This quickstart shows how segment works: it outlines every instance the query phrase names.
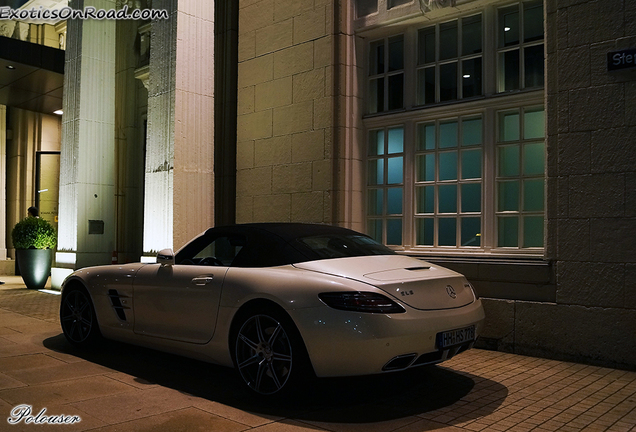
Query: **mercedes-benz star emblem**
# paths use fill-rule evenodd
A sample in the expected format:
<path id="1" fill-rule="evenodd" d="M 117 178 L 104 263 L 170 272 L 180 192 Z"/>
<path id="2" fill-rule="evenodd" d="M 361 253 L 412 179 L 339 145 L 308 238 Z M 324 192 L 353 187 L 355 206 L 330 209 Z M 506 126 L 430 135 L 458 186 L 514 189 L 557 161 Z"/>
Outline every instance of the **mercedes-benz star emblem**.
<path id="1" fill-rule="evenodd" d="M 446 288 L 447 293 L 451 298 L 455 299 L 457 296 L 457 295 L 454 289 L 451 285 L 447 285 Z"/>

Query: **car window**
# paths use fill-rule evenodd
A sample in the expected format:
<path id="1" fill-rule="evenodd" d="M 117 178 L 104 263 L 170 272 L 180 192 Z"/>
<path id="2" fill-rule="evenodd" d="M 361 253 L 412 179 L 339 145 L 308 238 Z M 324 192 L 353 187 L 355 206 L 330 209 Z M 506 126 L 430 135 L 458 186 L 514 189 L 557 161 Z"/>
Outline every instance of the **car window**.
<path id="1" fill-rule="evenodd" d="M 246 244 L 246 238 L 242 235 L 223 235 L 211 239 L 205 236 L 201 237 L 190 244 L 186 250 L 179 254 L 176 260 L 177 264 L 194 265 L 231 266 L 236 256 Z"/>
<path id="2" fill-rule="evenodd" d="M 326 234 L 328 235 L 319 235 L 299 238 L 298 241 L 308 248 L 322 259 L 361 256 L 394 254 L 395 252 L 383 245 L 366 236 L 360 235 Z"/>

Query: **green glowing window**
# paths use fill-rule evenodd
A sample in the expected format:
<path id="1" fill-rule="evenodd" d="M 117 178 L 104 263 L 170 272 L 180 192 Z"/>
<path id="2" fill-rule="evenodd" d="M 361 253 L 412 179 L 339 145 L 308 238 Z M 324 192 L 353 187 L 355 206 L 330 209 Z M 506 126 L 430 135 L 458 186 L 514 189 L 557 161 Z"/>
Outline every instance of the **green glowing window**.
<path id="1" fill-rule="evenodd" d="M 457 248 L 482 246 L 481 239 L 483 215 L 482 195 L 483 191 L 483 116 L 467 116 L 416 124 L 416 146 L 415 157 L 416 165 L 415 188 L 415 215 L 414 234 L 416 246 Z"/>
<path id="2" fill-rule="evenodd" d="M 373 130 L 369 131 L 367 150 L 367 191 L 366 195 L 367 223 L 367 232 L 378 241 L 390 245 L 401 245 L 403 241 L 404 185 L 404 126 L 395 126 L 387 128 Z"/>
<path id="3" fill-rule="evenodd" d="M 497 246 L 507 248 L 524 248 L 543 247 L 545 199 L 545 154 L 544 133 L 545 125 L 543 107 L 536 107 L 498 113 L 499 126 L 498 130 L 496 194 L 497 232 Z"/>

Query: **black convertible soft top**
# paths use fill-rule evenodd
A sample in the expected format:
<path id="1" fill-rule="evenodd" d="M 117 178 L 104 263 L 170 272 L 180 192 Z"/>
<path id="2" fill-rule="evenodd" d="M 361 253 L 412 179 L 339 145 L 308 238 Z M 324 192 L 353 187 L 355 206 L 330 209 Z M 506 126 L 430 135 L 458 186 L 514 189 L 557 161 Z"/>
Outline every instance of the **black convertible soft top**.
<path id="1" fill-rule="evenodd" d="M 238 267 L 269 267 L 317 260 L 359 256 L 395 254 L 392 250 L 365 235 L 352 230 L 336 226 L 316 224 L 296 223 L 249 223 L 210 228 L 204 235 L 194 240 L 178 253 L 176 262 L 179 263 L 189 259 L 207 243 L 220 236 L 227 236 L 231 244 L 242 248 L 232 261 L 231 266 Z"/>
<path id="2" fill-rule="evenodd" d="M 238 227 L 254 228 L 266 231 L 276 235 L 285 241 L 290 242 L 299 238 L 312 236 L 333 234 L 348 235 L 365 235 L 343 227 L 321 224 L 297 223 L 250 223 L 246 224 L 234 225 Z"/>

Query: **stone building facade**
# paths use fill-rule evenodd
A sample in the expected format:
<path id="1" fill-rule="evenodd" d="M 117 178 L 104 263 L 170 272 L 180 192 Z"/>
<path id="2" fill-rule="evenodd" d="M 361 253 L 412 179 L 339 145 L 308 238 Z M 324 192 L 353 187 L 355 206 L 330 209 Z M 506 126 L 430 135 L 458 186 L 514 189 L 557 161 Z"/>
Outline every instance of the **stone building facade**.
<path id="1" fill-rule="evenodd" d="M 170 19 L 151 21 L 68 21 L 65 39 L 64 116 L 60 124 L 59 239 L 57 281 L 75 267 L 150 258 L 161 247 L 178 248 L 207 226 L 230 223 L 289 221 L 335 224 L 363 231 L 400 252 L 459 270 L 472 281 L 486 306 L 487 320 L 481 347 L 626 368 L 636 368 L 636 258 L 634 237 L 636 198 L 631 182 L 635 177 L 636 68 L 630 68 L 636 45 L 636 4 L 626 0 L 341 0 L 140 1 L 87 0 L 72 2 L 73 7 L 149 7 L 168 11 Z M 7 175 L 7 195 L 24 207 L 33 200 L 33 172 L 18 183 Z M 21 210 L 4 200 L 7 226 L 14 224 Z M 13 131 L 2 154 L 9 173 L 15 136 Z M 10 240 L 5 240 L 8 256 L 12 255 Z"/>

